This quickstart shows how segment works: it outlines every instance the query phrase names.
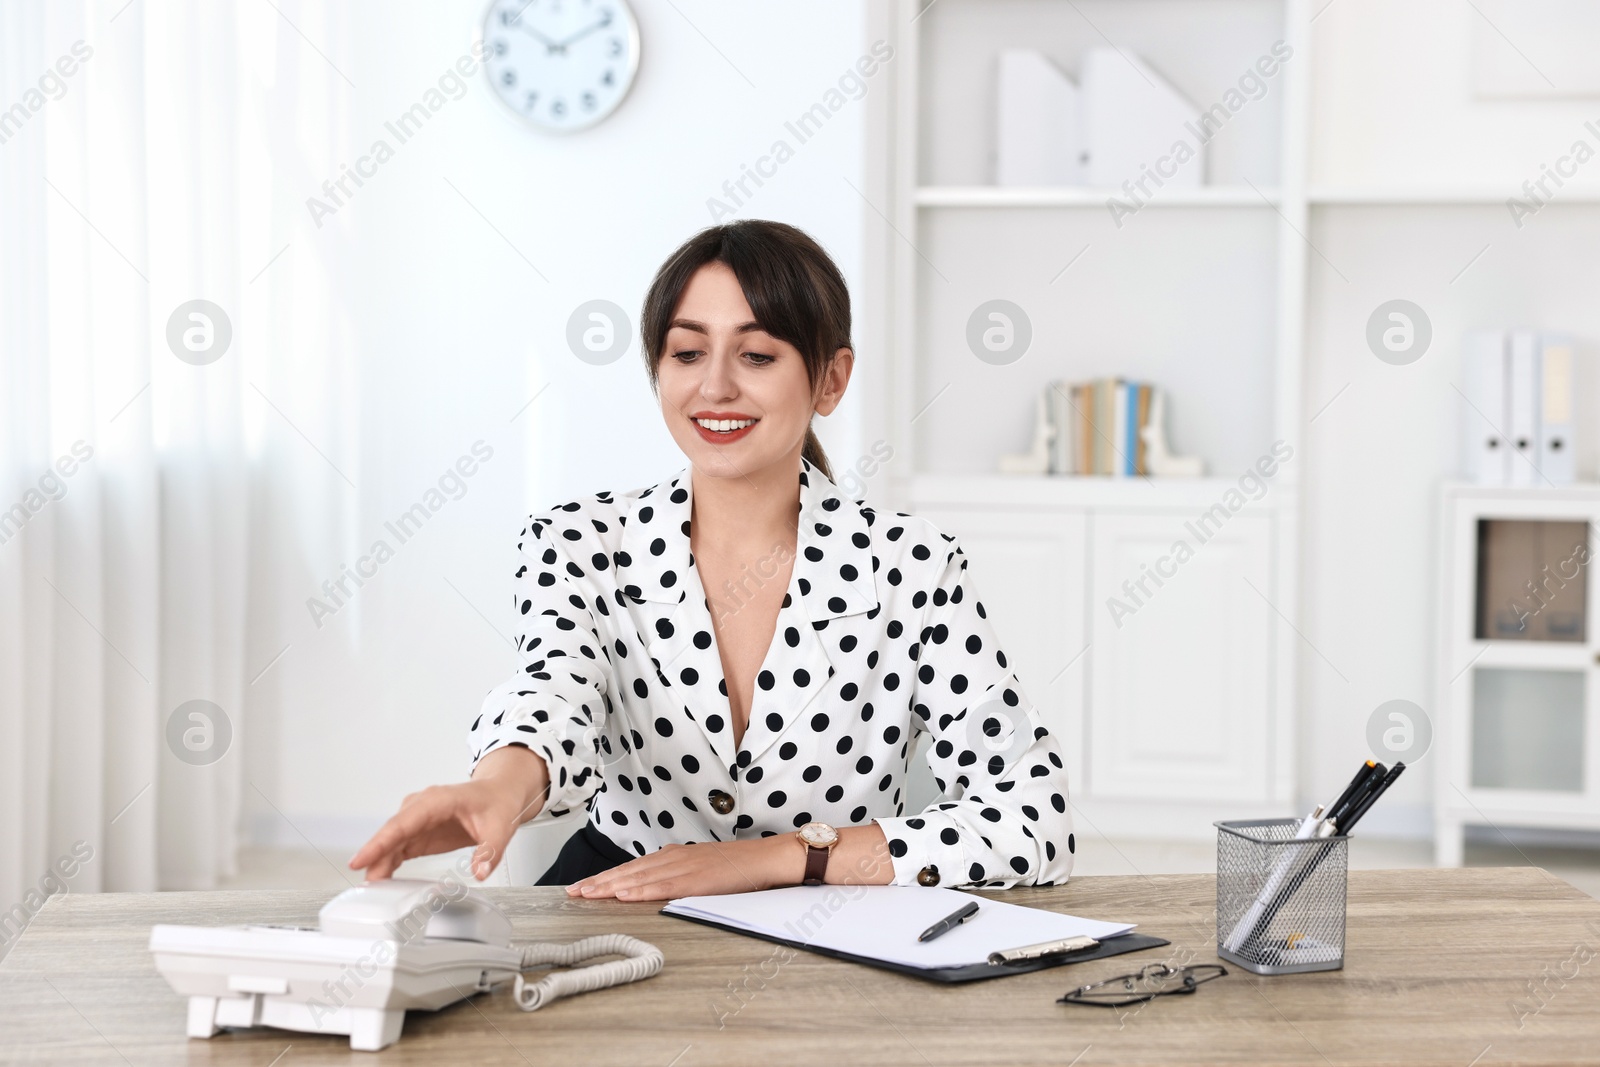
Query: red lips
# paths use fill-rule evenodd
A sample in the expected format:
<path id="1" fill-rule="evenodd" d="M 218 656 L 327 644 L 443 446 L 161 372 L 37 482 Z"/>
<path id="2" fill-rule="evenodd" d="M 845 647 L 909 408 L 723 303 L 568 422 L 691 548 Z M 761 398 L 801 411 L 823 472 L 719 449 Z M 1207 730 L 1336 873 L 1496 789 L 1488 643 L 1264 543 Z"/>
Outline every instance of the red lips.
<path id="1" fill-rule="evenodd" d="M 691 415 L 691 422 L 702 439 L 714 444 L 725 445 L 741 439 L 751 431 L 759 421 L 752 416 L 736 412 L 700 411 Z M 721 420 L 750 423 L 742 428 L 726 431 L 709 429 L 696 420 Z"/>

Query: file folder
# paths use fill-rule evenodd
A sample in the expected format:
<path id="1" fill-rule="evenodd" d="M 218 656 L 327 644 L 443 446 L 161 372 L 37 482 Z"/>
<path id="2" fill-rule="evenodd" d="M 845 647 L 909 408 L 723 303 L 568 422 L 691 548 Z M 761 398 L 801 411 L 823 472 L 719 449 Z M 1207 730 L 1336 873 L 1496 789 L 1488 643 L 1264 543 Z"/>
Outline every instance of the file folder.
<path id="1" fill-rule="evenodd" d="M 1509 482 L 1511 486 L 1530 487 L 1543 484 L 1538 467 L 1540 391 L 1540 354 L 1537 334 L 1533 330 L 1520 329 L 1512 332 L 1509 353 L 1509 425 L 1507 429 L 1512 448 Z"/>
<path id="2" fill-rule="evenodd" d="M 1574 429 L 1573 406 L 1576 390 L 1574 349 L 1569 339 L 1557 336 L 1544 336 L 1541 348 L 1542 381 L 1537 463 L 1544 482 L 1553 485 L 1570 485 L 1576 477 L 1575 454 L 1572 437 Z"/>
<path id="3" fill-rule="evenodd" d="M 1507 394 L 1508 365 L 1504 331 L 1488 330 L 1468 333 L 1463 342 L 1463 392 L 1468 402 L 1461 415 L 1466 473 L 1468 479 L 1480 485 L 1507 485 L 1510 477 L 1511 449 L 1505 435 L 1509 427 Z"/>
<path id="4" fill-rule="evenodd" d="M 998 54 L 996 184 L 1003 186 L 1048 186 L 1081 184 L 1083 179 L 1083 153 L 1080 132 L 1079 88 L 1045 56 L 1031 49 L 1007 49 Z"/>
<path id="5" fill-rule="evenodd" d="M 1163 157 L 1171 157 L 1174 143 L 1182 141 L 1199 157 L 1168 168 L 1174 173 L 1160 176 L 1161 185 L 1179 188 L 1200 188 L 1205 182 L 1206 143 L 1216 131 L 1189 100 L 1139 57 L 1113 47 L 1099 47 L 1088 49 L 1081 62 L 1082 136 L 1087 156 L 1084 179 L 1091 186 L 1120 190 L 1125 182 L 1136 182 Z M 1202 131 L 1198 148 L 1196 130 Z"/>

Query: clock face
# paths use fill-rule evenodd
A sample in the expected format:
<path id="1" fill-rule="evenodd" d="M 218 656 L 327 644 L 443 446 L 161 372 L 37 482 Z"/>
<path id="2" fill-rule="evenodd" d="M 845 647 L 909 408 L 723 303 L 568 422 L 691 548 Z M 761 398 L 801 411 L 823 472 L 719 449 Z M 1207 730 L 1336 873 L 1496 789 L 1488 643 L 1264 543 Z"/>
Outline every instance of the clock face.
<path id="1" fill-rule="evenodd" d="M 544 130 L 564 132 L 587 128 L 610 114 L 623 100 L 636 74 L 640 48 L 638 26 L 625 0 L 493 0 L 482 26 L 486 75 L 500 99 L 527 122 Z"/>

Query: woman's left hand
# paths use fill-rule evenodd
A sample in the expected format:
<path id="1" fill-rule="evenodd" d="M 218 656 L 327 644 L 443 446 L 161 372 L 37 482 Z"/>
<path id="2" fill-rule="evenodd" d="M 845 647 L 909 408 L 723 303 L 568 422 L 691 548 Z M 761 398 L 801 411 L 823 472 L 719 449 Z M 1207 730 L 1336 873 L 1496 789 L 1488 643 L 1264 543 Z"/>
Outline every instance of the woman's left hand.
<path id="1" fill-rule="evenodd" d="M 614 898 L 627 901 L 665 900 L 683 896 L 745 892 L 801 883 L 805 864 L 805 850 L 794 834 L 781 834 L 772 837 L 740 841 L 668 845 L 659 850 L 568 886 L 568 895 L 587 899 Z"/>

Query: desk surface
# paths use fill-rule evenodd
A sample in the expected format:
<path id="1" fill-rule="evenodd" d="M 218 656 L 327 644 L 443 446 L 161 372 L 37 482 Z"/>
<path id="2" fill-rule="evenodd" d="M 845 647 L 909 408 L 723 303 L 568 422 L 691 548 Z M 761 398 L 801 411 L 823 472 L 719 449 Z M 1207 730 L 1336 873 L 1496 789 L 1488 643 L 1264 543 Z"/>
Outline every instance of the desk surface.
<path id="1" fill-rule="evenodd" d="M 1351 872 L 1345 970 L 1263 979 L 1237 969 L 1193 994 L 1119 1011 L 1055 1004 L 1064 989 L 1157 962 L 1214 962 L 1214 879 L 1208 876 L 1083 877 L 1062 888 L 1009 890 L 1005 900 L 1127 922 L 1172 941 L 1167 948 L 952 988 L 846 963 L 656 914 L 657 905 L 568 900 L 559 888 L 488 890 L 511 915 L 518 939 L 566 941 L 601 932 L 625 932 L 658 944 L 667 957 L 663 973 L 641 984 L 587 994 L 526 1014 L 516 1010 L 505 988 L 435 1013 L 410 1013 L 400 1043 L 380 1053 L 351 1053 L 344 1039 L 263 1029 L 227 1032 L 207 1041 L 184 1038 L 185 1004 L 154 970 L 146 941 L 153 923 L 313 922 L 328 894 L 304 891 L 75 895 L 52 899 L 0 966 L 0 1062 L 171 1064 L 439 1063 L 484 1065 L 621 1064 L 631 1067 L 691 1067 L 702 1064 L 950 1064 L 1071 1063 L 1411 1064 L 1594 1063 L 1600 1058 L 1600 903 L 1536 867 Z"/>

